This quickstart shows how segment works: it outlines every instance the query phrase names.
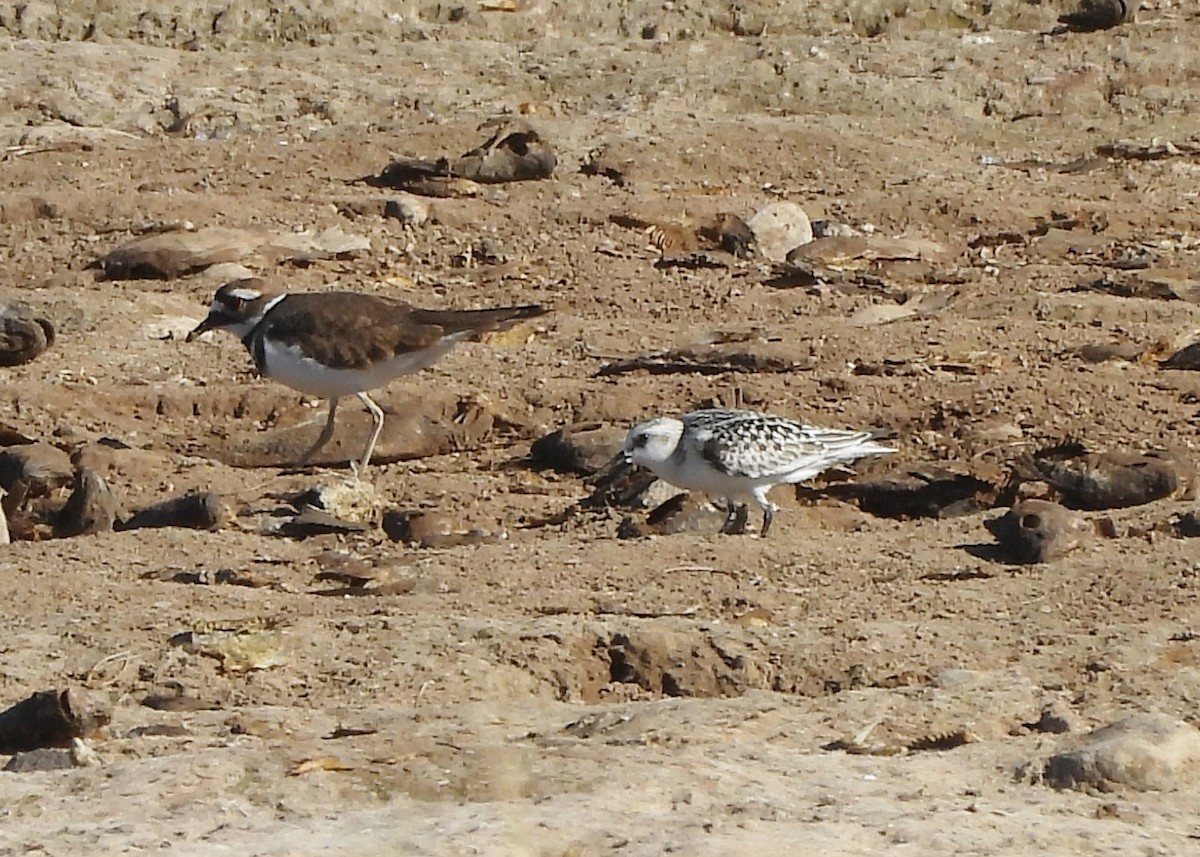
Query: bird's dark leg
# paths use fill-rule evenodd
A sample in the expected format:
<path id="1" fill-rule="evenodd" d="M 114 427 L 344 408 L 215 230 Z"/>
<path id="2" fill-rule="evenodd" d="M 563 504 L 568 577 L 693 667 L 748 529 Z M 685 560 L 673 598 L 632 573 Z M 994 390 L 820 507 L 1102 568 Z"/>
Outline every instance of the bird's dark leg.
<path id="1" fill-rule="evenodd" d="M 763 512 L 763 521 L 760 533 L 760 537 L 766 537 L 774 517 L 777 507 L 767 499 L 767 492 L 770 486 L 761 486 L 754 489 L 752 493 L 755 499 Z"/>
<path id="2" fill-rule="evenodd" d="M 726 518 L 719 532 L 727 535 L 735 532 L 734 528 L 736 524 L 736 516 L 738 505 L 730 498 L 721 498 L 726 512 Z"/>
<path id="3" fill-rule="evenodd" d="M 722 499 L 726 512 L 726 519 L 720 531 L 724 535 L 745 533 L 747 515 L 747 509 L 745 504 L 737 502 L 727 497 Z"/>
<path id="4" fill-rule="evenodd" d="M 298 466 L 304 467 L 329 441 L 333 437 L 336 413 L 339 399 L 333 398 L 330 402 L 327 420 L 325 425 L 313 446 L 301 457 Z"/>

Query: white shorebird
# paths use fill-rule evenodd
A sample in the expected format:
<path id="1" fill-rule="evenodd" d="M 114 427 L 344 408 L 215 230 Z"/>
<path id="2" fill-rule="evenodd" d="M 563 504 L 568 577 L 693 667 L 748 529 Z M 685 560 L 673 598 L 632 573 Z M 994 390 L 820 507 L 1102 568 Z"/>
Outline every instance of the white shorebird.
<path id="1" fill-rule="evenodd" d="M 766 496 L 774 485 L 804 481 L 835 465 L 866 456 L 888 454 L 897 450 L 873 442 L 879 435 L 871 431 L 853 431 L 819 428 L 781 417 L 746 410 L 708 409 L 695 411 L 678 418 L 663 417 L 639 423 L 631 428 L 625 439 L 624 452 L 627 462 L 645 467 L 665 481 L 682 489 L 701 491 L 725 500 L 728 517 L 725 530 L 735 518 L 738 498 L 752 498 L 764 512 L 760 535 L 766 536 L 777 508 Z"/>

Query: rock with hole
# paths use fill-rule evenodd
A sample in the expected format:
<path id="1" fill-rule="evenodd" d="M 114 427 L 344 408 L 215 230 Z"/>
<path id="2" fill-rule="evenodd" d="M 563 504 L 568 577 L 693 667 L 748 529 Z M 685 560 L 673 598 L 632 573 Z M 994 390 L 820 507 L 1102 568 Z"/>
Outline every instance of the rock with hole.
<path id="1" fill-rule="evenodd" d="M 1087 543 L 1094 535 L 1094 527 L 1088 520 L 1056 503 L 1038 499 L 1027 499 L 1014 504 L 1005 515 L 984 524 L 996 538 L 1005 552 L 1018 562 L 1029 564 L 1047 563 L 1059 559 Z"/>

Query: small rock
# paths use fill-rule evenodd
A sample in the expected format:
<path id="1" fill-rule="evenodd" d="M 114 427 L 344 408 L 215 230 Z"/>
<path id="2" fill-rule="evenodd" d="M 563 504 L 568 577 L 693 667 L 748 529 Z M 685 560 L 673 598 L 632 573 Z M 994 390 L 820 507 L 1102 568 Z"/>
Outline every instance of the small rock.
<path id="1" fill-rule="evenodd" d="M 315 536 L 331 534 L 345 534 L 363 532 L 369 529 L 368 525 L 360 522 L 341 519 L 323 510 L 311 507 L 307 507 L 290 519 L 268 530 L 290 538 L 302 539 Z"/>
<path id="2" fill-rule="evenodd" d="M 158 341 L 185 340 L 187 335 L 197 325 L 197 318 L 190 316 L 170 316 L 158 315 L 145 322 L 141 328 L 141 333 L 144 338 Z"/>
<path id="3" fill-rule="evenodd" d="M 135 739 L 159 737 L 173 738 L 188 737 L 194 735 L 187 727 L 177 724 L 160 723 L 134 727 L 126 732 L 124 738 Z"/>
<path id="4" fill-rule="evenodd" d="M 360 556 L 342 551 L 332 550 L 322 552 L 313 557 L 320 570 L 316 576 L 318 580 L 333 580 L 350 585 L 362 586 L 374 579 L 377 575 L 377 570 L 372 563 Z"/>
<path id="5" fill-rule="evenodd" d="M 172 279 L 190 273 L 198 272 L 214 264 L 234 262 L 251 256 L 267 243 L 269 235 L 266 230 L 212 227 L 193 231 L 178 230 L 136 237 L 93 262 L 92 267 L 102 268 L 106 279 L 155 278 Z"/>
<path id="6" fill-rule="evenodd" d="M 813 240 L 813 229 L 808 217 L 800 206 L 789 202 L 777 202 L 766 205 L 753 215 L 747 224 L 754 235 L 759 250 L 766 259 L 775 262 L 784 262 L 790 251 Z"/>
<path id="7" fill-rule="evenodd" d="M 1173 353 L 1159 364 L 1161 368 L 1181 370 L 1200 370 L 1200 342 L 1189 345 Z"/>
<path id="8" fill-rule="evenodd" d="M 14 754 L 42 748 L 68 746 L 73 738 L 98 736 L 111 721 L 112 713 L 111 703 L 105 695 L 69 688 L 65 690 L 39 691 L 0 712 L 0 754 Z"/>
<path id="9" fill-rule="evenodd" d="M 1058 21 L 1067 30 L 1075 32 L 1091 32 L 1107 29 L 1132 21 L 1138 6 L 1137 0 L 1082 0 L 1077 9 L 1059 16 Z"/>
<path id="10" fill-rule="evenodd" d="M 348 478 L 331 484 L 322 482 L 292 500 L 293 505 L 300 511 L 311 508 L 325 512 L 342 521 L 374 525 L 377 519 L 380 506 L 380 498 L 372 483 L 356 478 Z"/>
<path id="11" fill-rule="evenodd" d="M 326 417 L 322 411 L 313 420 L 269 433 L 232 422 L 229 436 L 208 442 L 199 453 L 235 467 L 293 467 L 311 447 L 318 430 L 313 423 L 324 425 Z M 372 457 L 373 465 L 427 457 L 455 449 L 452 427 L 444 422 L 437 406 L 413 400 L 381 404 L 387 415 L 382 432 Z M 344 407 L 338 414 L 337 429 L 333 439 L 308 462 L 313 466 L 342 467 L 361 456 L 364 440 L 373 429 L 372 419 L 366 411 Z"/>
<path id="12" fill-rule="evenodd" d="M 619 526 L 618 537 L 625 539 L 642 537 L 650 534 L 671 535 L 688 532 L 697 532 L 709 534 L 724 532 L 739 534 L 746 532 L 748 512 L 745 506 L 740 506 L 731 524 L 727 513 L 704 501 L 699 494 L 678 493 L 678 489 L 672 488 L 673 495 L 655 507 L 641 524 L 630 517 Z"/>
<path id="13" fill-rule="evenodd" d="M 72 750 L 67 748 L 41 748 L 14 754 L 4 767 L 3 771 L 11 773 L 23 773 L 65 770 L 76 767 L 73 759 Z"/>
<path id="14" fill-rule="evenodd" d="M 662 535 L 669 535 L 687 532 L 717 533 L 725 531 L 736 534 L 745 533 L 748 516 L 746 505 L 740 505 L 728 527 L 729 517 L 727 513 L 702 499 L 702 495 L 688 494 L 676 496 L 652 510 L 647 518 L 647 525 L 655 532 Z"/>
<path id="15" fill-rule="evenodd" d="M 59 206 L 39 196 L 5 194 L 0 199 L 0 223 L 8 224 L 32 220 L 47 219 L 57 219 L 61 217 L 62 213 Z"/>
<path id="16" fill-rule="evenodd" d="M 480 126 L 491 131 L 491 136 L 480 146 L 447 163 L 445 159 L 429 161 L 406 157 L 395 160 L 368 181 L 377 186 L 385 186 L 429 196 L 463 196 L 467 189 L 457 187 L 464 181 L 488 184 L 545 179 L 550 178 L 558 161 L 554 149 L 525 119 L 517 117 L 502 117 Z"/>
<path id="17" fill-rule="evenodd" d="M 177 527 L 215 531 L 230 518 L 230 513 L 221 497 L 211 492 L 192 492 L 164 501 L 139 511 L 116 527 L 120 531 L 145 528 Z"/>
<path id="18" fill-rule="evenodd" d="M 1134 362 L 1144 353 L 1144 347 L 1138 343 L 1130 341 L 1087 343 L 1073 350 L 1074 355 L 1089 363 L 1120 362 Z"/>
<path id="19" fill-rule="evenodd" d="M 722 250 L 742 259 L 749 258 L 755 252 L 756 244 L 755 234 L 741 217 L 729 212 L 720 212 L 716 217 L 712 234 Z"/>
<path id="20" fill-rule="evenodd" d="M 402 194 L 395 198 L 387 200 L 384 209 L 384 217 L 396 219 L 406 226 L 419 227 L 428 221 L 430 214 L 429 204 L 415 195 L 407 194 Z"/>
<path id="21" fill-rule="evenodd" d="M 611 462 L 622 450 L 626 431 L 620 428 L 596 422 L 570 424 L 535 441 L 530 448 L 530 457 L 535 464 L 551 468 L 559 472 L 588 475 L 598 472 Z"/>
<path id="22" fill-rule="evenodd" d="M 1085 737 L 1080 749 L 1055 755 L 1046 762 L 1043 771 L 1044 780 L 1056 788 L 1094 788 L 1105 792 L 1120 784 L 1136 790 L 1172 790 L 1193 781 L 1200 775 L 1200 731 L 1187 723 L 1158 713 L 1133 715 L 1094 731 Z"/>
<path id="23" fill-rule="evenodd" d="M 383 528 L 390 539 L 411 543 L 423 548 L 445 548 L 461 545 L 491 543 L 502 540 L 504 535 L 477 528 L 467 530 L 456 527 L 451 518 L 442 513 L 430 511 L 391 510 L 384 515 Z"/>
<path id="24" fill-rule="evenodd" d="M 1015 442 L 1023 439 L 1025 433 L 1019 424 L 1012 420 L 997 416 L 963 424 L 955 431 L 955 435 L 967 442 L 981 446 L 990 444 L 997 445 Z"/>
<path id="25" fill-rule="evenodd" d="M 322 590 L 319 594 L 332 595 L 363 595 L 406 594 L 412 591 L 416 584 L 416 578 L 409 569 L 390 563 L 377 564 L 362 557 L 340 551 L 325 551 L 313 558 L 321 570 L 314 576 L 317 582 L 337 584 L 337 588 Z"/>
<path id="26" fill-rule="evenodd" d="M 662 514 L 668 514 L 667 510 L 663 508 L 673 500 L 686 495 L 681 495 L 680 489 L 664 480 L 655 478 L 640 494 L 636 499 L 642 508 L 653 510 L 663 509 Z"/>
<path id="27" fill-rule="evenodd" d="M 1022 724 L 1031 731 L 1051 734 L 1062 734 L 1072 731 L 1071 718 L 1069 712 L 1060 709 L 1056 706 L 1049 706 L 1043 709 L 1038 720 L 1030 723 Z"/>
<path id="28" fill-rule="evenodd" d="M 1181 450 L 1152 451 L 1144 454 L 1115 451 L 1088 453 L 1073 443 L 1038 452 L 1016 463 L 1017 471 L 1024 481 L 1045 481 L 1064 503 L 1073 508 L 1096 510 L 1135 506 L 1166 498 L 1189 498 L 1193 493 L 1196 481 L 1195 467 L 1187 454 Z"/>
<path id="29" fill-rule="evenodd" d="M 274 232 L 261 228 L 205 227 L 192 231 L 179 230 L 135 238 L 93 262 L 92 267 L 102 268 L 106 279 L 156 278 L 171 279 L 201 271 L 213 265 L 253 259 L 264 253 L 276 261 L 293 260 L 308 263 L 318 259 L 349 257 L 370 250 L 370 241 L 364 236 L 348 235 L 335 226 L 316 234 L 309 232 Z"/>
<path id="30" fill-rule="evenodd" d="M 93 470 L 102 475 L 111 474 L 117 463 L 115 452 L 116 447 L 102 441 L 97 443 L 89 443 L 79 446 L 71 453 L 70 460 L 76 471 L 83 469 Z"/>
<path id="31" fill-rule="evenodd" d="M 254 278 L 258 275 L 249 268 L 239 263 L 233 262 L 220 262 L 204 269 L 200 275 L 203 279 L 220 285 L 237 280 Z"/>
<path id="32" fill-rule="evenodd" d="M 1004 549 L 1020 562 L 1033 564 L 1053 561 L 1078 548 L 1094 535 L 1094 528 L 1088 520 L 1058 504 L 1046 500 L 1030 499 L 1015 503 L 1004 516 L 984 523 Z"/>
<path id="33" fill-rule="evenodd" d="M 75 470 L 67 453 L 48 443 L 38 442 L 0 451 L 0 487 L 9 493 L 5 500 L 5 508 L 10 516 L 29 498 L 44 496 L 72 482 Z"/>
<path id="34" fill-rule="evenodd" d="M 76 767 L 96 767 L 102 765 L 102 759 L 93 747 L 81 738 L 73 738 L 69 752 L 72 764 Z"/>
<path id="35" fill-rule="evenodd" d="M 51 321 L 27 304 L 16 302 L 0 307 L 0 366 L 15 366 L 32 361 L 55 342 L 55 329 Z"/>
<path id="36" fill-rule="evenodd" d="M 980 671 L 961 668 L 947 668 L 937 673 L 931 683 L 936 687 L 945 689 L 950 688 L 960 689 L 979 685 L 988 674 Z"/>
<path id="37" fill-rule="evenodd" d="M 846 224 L 826 219 L 811 222 L 814 239 L 825 238 L 850 238 L 862 235 L 860 231 Z"/>
<path id="38" fill-rule="evenodd" d="M 171 637 L 169 641 L 171 645 L 178 646 L 190 653 L 199 654 L 217 659 L 226 673 L 242 673 L 285 665 L 288 659 L 284 651 L 284 642 L 281 630 L 269 627 L 248 627 L 208 627 L 182 632 Z"/>
<path id="39" fill-rule="evenodd" d="M 58 514 L 54 533 L 61 538 L 112 531 L 121 511 L 119 503 L 105 479 L 96 471 L 89 469 L 80 469 L 75 472 L 73 491 L 67 502 Z"/>
<path id="40" fill-rule="evenodd" d="M 175 686 L 170 693 L 156 694 L 150 694 L 141 699 L 141 704 L 154 710 L 173 712 L 192 712 L 197 711 L 220 710 L 222 707 L 220 703 L 213 701 L 205 701 L 193 696 L 185 694 L 182 686 Z"/>
<path id="41" fill-rule="evenodd" d="M 594 492 L 582 501 L 579 506 L 586 508 L 623 507 L 645 508 L 644 495 L 652 486 L 661 481 L 651 473 L 641 468 L 634 467 L 625 461 L 623 455 L 615 455 L 611 461 L 587 478 L 587 482 Z"/>
<path id="42" fill-rule="evenodd" d="M 1200 537 L 1200 515 L 1195 511 L 1191 511 L 1184 514 L 1175 522 L 1174 527 L 1175 533 L 1178 537 L 1185 538 L 1193 538 Z"/>

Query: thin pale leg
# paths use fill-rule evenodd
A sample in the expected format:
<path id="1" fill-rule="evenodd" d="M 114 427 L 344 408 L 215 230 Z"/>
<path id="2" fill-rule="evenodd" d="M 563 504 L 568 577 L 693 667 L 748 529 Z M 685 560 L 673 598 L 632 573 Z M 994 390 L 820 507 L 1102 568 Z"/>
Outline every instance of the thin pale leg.
<path id="1" fill-rule="evenodd" d="M 329 441 L 332 437 L 334 432 L 335 420 L 339 399 L 333 398 L 330 402 L 327 421 L 315 443 L 300 459 L 299 466 L 305 466 Z"/>
<path id="2" fill-rule="evenodd" d="M 756 501 L 763 511 L 763 520 L 762 527 L 760 531 L 760 537 L 766 537 L 778 507 L 771 503 L 767 497 L 767 492 L 770 486 L 761 486 L 753 489 L 752 493 Z"/>
<path id="3" fill-rule="evenodd" d="M 381 408 L 364 392 L 358 392 L 357 396 L 371 415 L 374 422 L 374 427 L 359 465 L 359 475 L 364 474 L 369 464 L 373 451 L 382 431 L 384 420 L 384 414 Z"/>

